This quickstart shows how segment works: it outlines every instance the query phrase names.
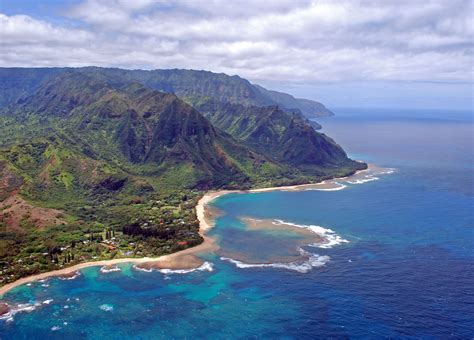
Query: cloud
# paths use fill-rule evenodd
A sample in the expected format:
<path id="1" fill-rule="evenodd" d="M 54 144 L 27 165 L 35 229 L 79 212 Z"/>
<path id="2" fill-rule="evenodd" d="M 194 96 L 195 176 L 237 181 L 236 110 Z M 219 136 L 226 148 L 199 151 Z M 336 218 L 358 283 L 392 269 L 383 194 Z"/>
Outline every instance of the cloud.
<path id="1" fill-rule="evenodd" d="M 2 52 L 8 52 L 8 49 L 14 49 L 24 44 L 52 44 L 57 43 L 63 45 L 78 44 L 82 44 L 86 43 L 93 38 L 93 34 L 83 30 L 73 29 L 67 29 L 55 26 L 47 22 L 36 20 L 28 16 L 23 15 L 7 16 L 0 13 L 0 33 Z"/>
<path id="2" fill-rule="evenodd" d="M 285 1 L 225 1 L 87 0 L 68 8 L 60 19 L 52 22 L 25 15 L 0 15 L 0 66 L 80 66 L 85 65 L 114 66 L 129 68 L 167 68 L 171 67 L 201 69 L 240 75 L 257 82 L 302 82 L 307 83 L 367 80 L 400 81 L 453 81 L 472 82 L 474 25 L 472 20 L 473 2 L 460 0 L 446 1 Z"/>

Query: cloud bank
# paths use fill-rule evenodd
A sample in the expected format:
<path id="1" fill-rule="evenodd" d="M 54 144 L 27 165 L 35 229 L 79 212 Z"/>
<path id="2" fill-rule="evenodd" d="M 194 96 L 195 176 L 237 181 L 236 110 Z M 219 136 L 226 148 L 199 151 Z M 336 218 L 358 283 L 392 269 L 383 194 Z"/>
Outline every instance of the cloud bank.
<path id="1" fill-rule="evenodd" d="M 184 68 L 205 69 L 232 74 L 238 74 L 256 81 L 288 81 L 303 82 L 365 80 L 442 81 L 472 81 L 472 67 L 474 26 L 472 1 L 373 1 L 240 1 L 216 0 L 212 1 L 89 0 L 64 8 L 61 13 L 61 25 L 25 15 L 0 15 L 0 31 L 1 37 L 0 66 L 77 66 L 92 65 L 132 68 Z"/>

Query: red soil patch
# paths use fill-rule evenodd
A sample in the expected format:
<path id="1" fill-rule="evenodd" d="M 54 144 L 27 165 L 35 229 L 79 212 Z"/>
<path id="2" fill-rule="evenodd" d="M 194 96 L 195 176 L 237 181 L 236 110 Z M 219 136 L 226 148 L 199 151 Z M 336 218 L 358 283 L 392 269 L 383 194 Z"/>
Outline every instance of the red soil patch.
<path id="1" fill-rule="evenodd" d="M 8 229 L 16 231 L 22 231 L 21 224 L 22 220 L 26 219 L 30 223 L 38 228 L 42 228 L 48 226 L 56 225 L 66 223 L 62 218 L 64 214 L 62 211 L 54 209 L 35 207 L 28 203 L 16 194 L 15 193 L 0 203 L 0 220 L 5 222 Z"/>
<path id="2" fill-rule="evenodd" d="M 47 162 L 44 166 L 43 169 L 39 175 L 39 177 L 44 185 L 48 186 L 51 184 L 50 171 L 50 166 L 53 167 L 57 164 L 57 160 L 55 156 L 53 155 Z"/>
<path id="3" fill-rule="evenodd" d="M 17 176 L 6 166 L 4 162 L 0 162 L 0 201 L 5 199 L 10 196 L 22 185 L 23 181 L 22 177 Z"/>

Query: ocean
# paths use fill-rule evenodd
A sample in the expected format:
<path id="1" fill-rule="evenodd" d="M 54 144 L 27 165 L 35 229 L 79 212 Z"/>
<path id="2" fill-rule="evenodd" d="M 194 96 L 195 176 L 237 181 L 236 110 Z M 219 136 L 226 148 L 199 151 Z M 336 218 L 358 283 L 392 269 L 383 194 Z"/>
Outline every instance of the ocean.
<path id="1" fill-rule="evenodd" d="M 141 339 L 164 338 L 299 338 L 474 338 L 474 137 L 472 112 L 444 111 L 338 109 L 337 116 L 318 119 L 325 133 L 332 137 L 354 158 L 375 164 L 378 170 L 358 180 L 339 180 L 339 190 L 282 191 L 225 195 L 212 203 L 221 212 L 209 234 L 217 239 L 220 248 L 216 253 L 204 255 L 208 265 L 189 273 L 142 272 L 127 264 L 120 265 L 121 272 L 101 273 L 99 266 L 83 269 L 80 276 L 72 280 L 50 279 L 15 288 L 4 297 L 7 301 L 18 306 L 15 313 L 0 320 L 0 339 L 43 338 L 132 338 Z"/>

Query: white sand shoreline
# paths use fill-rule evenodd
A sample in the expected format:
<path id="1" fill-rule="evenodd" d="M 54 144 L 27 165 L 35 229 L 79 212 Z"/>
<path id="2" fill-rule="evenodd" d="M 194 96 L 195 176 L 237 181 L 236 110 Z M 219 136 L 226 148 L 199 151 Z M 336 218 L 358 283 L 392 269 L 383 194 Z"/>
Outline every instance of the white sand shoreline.
<path id="1" fill-rule="evenodd" d="M 325 190 L 338 187 L 337 183 L 331 182 L 323 181 L 319 183 L 265 188 L 245 190 L 223 190 L 205 193 L 198 202 L 196 206 L 196 212 L 199 223 L 199 234 L 205 239 L 202 243 L 194 247 L 185 249 L 171 254 L 157 257 L 131 258 L 122 258 L 81 263 L 73 266 L 25 277 L 0 287 L 0 299 L 10 290 L 21 285 L 52 277 L 56 277 L 66 275 L 88 267 L 97 266 L 110 266 L 118 264 L 127 263 L 142 264 L 147 262 L 164 261 L 172 261 L 180 256 L 200 253 L 207 251 L 215 250 L 217 246 L 214 240 L 206 235 L 207 231 L 213 227 L 213 223 L 205 219 L 206 205 L 221 196 L 233 193 L 256 193 L 276 191 L 296 191 L 305 190 L 309 188 L 321 188 L 321 190 Z M 370 164 L 368 169 L 360 170 L 353 175 L 339 179 L 346 179 L 360 173 L 370 169 Z M 337 180 L 337 178 L 330 180 L 332 181 Z"/>

